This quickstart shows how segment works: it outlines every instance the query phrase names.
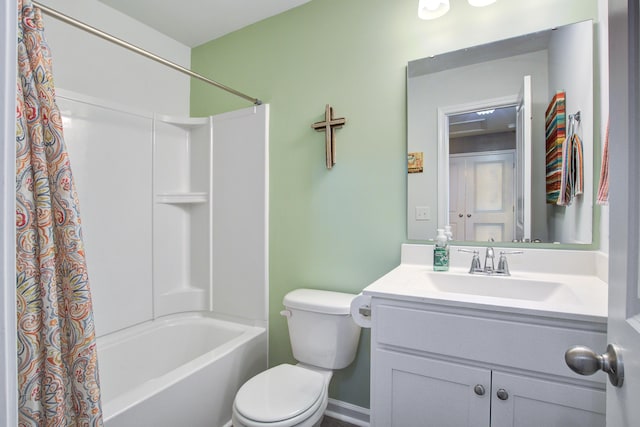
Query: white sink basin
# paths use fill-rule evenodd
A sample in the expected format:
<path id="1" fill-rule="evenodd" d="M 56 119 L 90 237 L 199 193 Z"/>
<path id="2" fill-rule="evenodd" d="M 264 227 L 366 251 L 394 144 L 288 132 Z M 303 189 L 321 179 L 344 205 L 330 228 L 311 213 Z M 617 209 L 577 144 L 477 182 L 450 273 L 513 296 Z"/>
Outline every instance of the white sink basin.
<path id="1" fill-rule="evenodd" d="M 568 287 L 558 282 L 532 280 L 501 276 L 494 276 L 463 274 L 444 272 L 426 272 L 425 282 L 430 286 L 441 292 L 491 297 L 536 301 L 545 301 L 552 297 L 570 297 L 572 293 Z"/>

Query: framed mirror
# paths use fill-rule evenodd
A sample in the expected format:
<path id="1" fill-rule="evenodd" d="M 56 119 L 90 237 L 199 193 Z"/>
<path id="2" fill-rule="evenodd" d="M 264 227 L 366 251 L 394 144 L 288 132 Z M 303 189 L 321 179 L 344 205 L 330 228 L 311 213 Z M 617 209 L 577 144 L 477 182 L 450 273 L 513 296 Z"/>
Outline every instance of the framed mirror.
<path id="1" fill-rule="evenodd" d="M 599 144 L 594 144 L 593 21 L 585 21 L 561 27 L 409 62 L 407 67 L 408 137 L 408 207 L 408 239 L 427 240 L 435 237 L 437 228 L 450 224 L 456 241 L 534 242 L 578 244 L 592 244 L 594 173 L 594 152 L 599 153 Z M 562 184 L 562 201 L 558 203 L 558 183 Z M 567 160 L 563 153 L 568 153 L 576 153 Z"/>

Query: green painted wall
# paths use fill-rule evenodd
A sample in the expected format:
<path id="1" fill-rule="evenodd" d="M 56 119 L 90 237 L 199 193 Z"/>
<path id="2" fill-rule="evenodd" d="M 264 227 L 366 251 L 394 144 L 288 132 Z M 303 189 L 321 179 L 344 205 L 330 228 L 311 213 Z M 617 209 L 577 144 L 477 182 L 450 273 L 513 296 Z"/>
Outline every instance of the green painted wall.
<path id="1" fill-rule="evenodd" d="M 193 49 L 192 69 L 270 104 L 270 365 L 293 362 L 284 318 L 279 315 L 283 297 L 291 289 L 306 287 L 358 293 L 370 283 L 399 264 L 400 244 L 406 241 L 406 101 L 405 69 L 409 60 L 590 18 L 597 17 L 596 0 L 502 0 L 484 9 L 473 8 L 464 0 L 451 0 L 451 11 L 437 21 L 422 21 L 417 18 L 417 0 L 314 0 L 304 5 Z M 356 361 L 352 366 L 335 374 L 330 397 L 369 408 L 370 331 L 364 331 Z M 248 106 L 247 102 L 199 82 L 193 82 L 191 94 L 191 115 L 205 116 Z M 322 120 L 326 103 L 332 104 L 336 117 L 347 117 L 347 126 L 337 131 L 337 163 L 332 170 L 325 169 L 324 134 L 311 130 L 311 123 Z"/>

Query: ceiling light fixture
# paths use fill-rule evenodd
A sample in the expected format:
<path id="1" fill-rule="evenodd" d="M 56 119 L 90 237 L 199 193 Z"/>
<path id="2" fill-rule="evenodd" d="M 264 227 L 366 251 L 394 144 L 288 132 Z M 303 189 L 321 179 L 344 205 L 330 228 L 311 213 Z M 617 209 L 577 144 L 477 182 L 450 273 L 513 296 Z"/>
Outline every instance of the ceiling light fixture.
<path id="1" fill-rule="evenodd" d="M 496 0 L 468 0 L 468 2 L 471 6 L 478 7 L 482 7 L 487 6 L 491 4 L 495 3 Z"/>
<path id="2" fill-rule="evenodd" d="M 450 8 L 450 4 L 449 0 L 419 0 L 419 4 L 418 13 L 419 18 L 426 20 L 430 20 L 438 18 L 442 16 L 448 12 Z"/>

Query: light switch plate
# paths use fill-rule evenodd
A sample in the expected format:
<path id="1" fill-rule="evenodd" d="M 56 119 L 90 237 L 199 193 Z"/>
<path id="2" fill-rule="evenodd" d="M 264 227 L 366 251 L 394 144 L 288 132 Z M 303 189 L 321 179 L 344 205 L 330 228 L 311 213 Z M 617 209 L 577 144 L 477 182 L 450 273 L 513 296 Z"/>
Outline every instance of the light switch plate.
<path id="1" fill-rule="evenodd" d="M 430 221 L 431 219 L 431 214 L 430 207 L 426 206 L 417 206 L 415 209 L 415 219 L 418 221 Z"/>

